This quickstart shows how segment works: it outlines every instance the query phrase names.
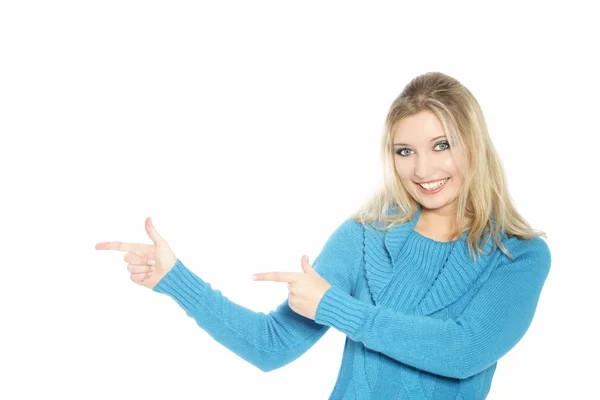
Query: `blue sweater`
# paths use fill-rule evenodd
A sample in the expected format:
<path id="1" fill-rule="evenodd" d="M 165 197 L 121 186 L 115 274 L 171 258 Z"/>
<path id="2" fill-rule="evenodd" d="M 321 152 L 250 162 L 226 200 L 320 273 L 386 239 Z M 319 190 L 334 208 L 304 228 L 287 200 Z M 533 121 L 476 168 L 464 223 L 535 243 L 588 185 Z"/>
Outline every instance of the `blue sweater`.
<path id="1" fill-rule="evenodd" d="M 414 229 L 421 212 L 420 207 L 413 220 L 384 232 L 363 226 L 351 219 L 344 221 L 329 238 L 311 266 L 332 285 L 319 302 L 314 321 L 295 313 L 285 301 L 268 314 L 253 311 L 229 300 L 187 268 L 180 260 L 152 290 L 169 296 L 214 339 L 250 363 L 266 372 L 282 367 L 301 356 L 332 327 L 347 335 L 338 377 L 329 399 L 426 399 L 453 400 L 486 399 L 498 360 L 518 343 L 531 324 L 541 291 L 550 269 L 551 255 L 546 242 L 538 237 L 530 240 L 502 237 L 502 241 L 513 257 L 513 262 L 496 247 L 490 256 L 491 238 L 483 246 L 486 252 L 474 262 L 467 250 L 467 231 L 455 242 L 439 242 L 421 235 Z"/>

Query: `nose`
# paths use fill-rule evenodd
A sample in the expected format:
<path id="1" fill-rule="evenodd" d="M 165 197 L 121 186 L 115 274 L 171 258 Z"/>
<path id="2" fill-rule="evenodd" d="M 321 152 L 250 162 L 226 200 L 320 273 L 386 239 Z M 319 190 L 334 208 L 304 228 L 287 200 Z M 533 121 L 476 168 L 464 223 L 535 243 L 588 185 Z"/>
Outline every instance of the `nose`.
<path id="1" fill-rule="evenodd" d="M 415 167 L 414 174 L 418 181 L 423 181 L 428 179 L 432 177 L 431 171 L 435 169 L 433 158 L 421 155 L 416 158 L 417 159 Z"/>

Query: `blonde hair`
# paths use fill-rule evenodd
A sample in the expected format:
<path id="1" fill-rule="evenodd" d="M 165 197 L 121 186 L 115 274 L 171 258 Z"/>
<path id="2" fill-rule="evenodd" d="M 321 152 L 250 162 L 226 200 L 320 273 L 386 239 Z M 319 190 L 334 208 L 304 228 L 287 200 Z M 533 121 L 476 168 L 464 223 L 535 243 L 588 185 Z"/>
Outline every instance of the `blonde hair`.
<path id="1" fill-rule="evenodd" d="M 501 231 L 509 237 L 515 236 L 522 240 L 542 236 L 546 238 L 545 232 L 534 230 L 517 211 L 508 190 L 505 173 L 499 156 L 489 136 L 485 119 L 479 104 L 471 92 L 457 80 L 440 72 L 429 72 L 412 79 L 392 104 L 387 115 L 381 149 L 384 178 L 383 187 L 350 217 L 364 225 L 376 222 L 384 224 L 381 231 L 408 222 L 415 217 L 418 204 L 403 186 L 396 171 L 394 159 L 393 132 L 400 119 L 428 110 L 433 112 L 441 122 L 448 138 L 451 153 L 464 179 L 464 183 L 458 195 L 456 221 L 469 221 L 457 224 L 457 230 L 449 239 L 470 228 L 467 240 L 469 252 L 476 262 L 475 248 L 478 254 L 484 254 L 479 241 L 484 244 L 492 234 L 493 243 L 512 259 L 499 237 Z M 397 214 L 388 211 L 400 209 Z"/>

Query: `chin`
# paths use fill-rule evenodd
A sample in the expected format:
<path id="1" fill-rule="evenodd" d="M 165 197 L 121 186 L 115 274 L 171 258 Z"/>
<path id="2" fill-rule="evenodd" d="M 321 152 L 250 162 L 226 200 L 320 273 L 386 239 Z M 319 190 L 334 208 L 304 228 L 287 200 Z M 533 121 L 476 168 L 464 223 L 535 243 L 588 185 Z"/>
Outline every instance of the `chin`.
<path id="1" fill-rule="evenodd" d="M 451 207 L 457 200 L 457 197 L 453 197 L 450 199 L 446 197 L 445 197 L 438 200 L 436 200 L 426 199 L 422 201 L 418 201 L 423 207 L 432 210 L 439 209 L 447 207 Z"/>
<path id="2" fill-rule="evenodd" d="M 421 207 L 428 210 L 433 210 L 440 209 L 446 206 L 448 204 L 443 203 L 441 204 L 437 204 L 434 202 L 430 202 L 424 201 L 426 202 L 419 202 L 420 205 L 421 203 Z"/>

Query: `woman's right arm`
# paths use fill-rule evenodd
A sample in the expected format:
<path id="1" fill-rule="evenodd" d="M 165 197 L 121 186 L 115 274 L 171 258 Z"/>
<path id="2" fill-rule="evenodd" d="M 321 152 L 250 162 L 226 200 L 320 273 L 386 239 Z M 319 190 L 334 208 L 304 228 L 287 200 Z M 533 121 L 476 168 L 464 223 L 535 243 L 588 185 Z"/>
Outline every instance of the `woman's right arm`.
<path id="1" fill-rule="evenodd" d="M 267 314 L 253 311 L 229 300 L 218 290 L 212 289 L 210 284 L 204 281 L 190 270 L 178 259 L 175 265 L 158 283 L 152 290 L 169 296 L 175 300 L 198 325 L 214 339 L 245 360 L 266 372 L 279 368 L 295 360 L 315 344 L 329 328 L 294 312 L 287 303 L 287 299 L 274 310 Z M 363 252 L 363 227 L 352 219 L 347 219 L 333 233 L 326 242 L 321 252 L 311 265 L 321 276 L 331 284 L 350 294 L 354 285 Z"/>

